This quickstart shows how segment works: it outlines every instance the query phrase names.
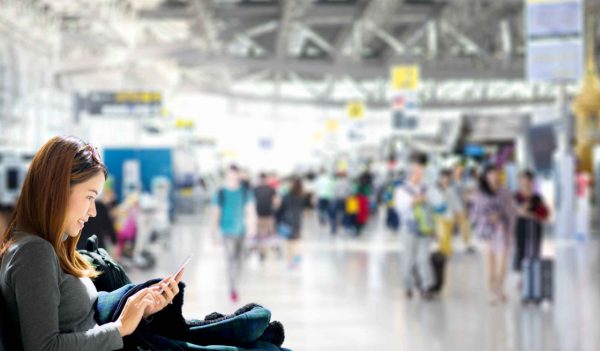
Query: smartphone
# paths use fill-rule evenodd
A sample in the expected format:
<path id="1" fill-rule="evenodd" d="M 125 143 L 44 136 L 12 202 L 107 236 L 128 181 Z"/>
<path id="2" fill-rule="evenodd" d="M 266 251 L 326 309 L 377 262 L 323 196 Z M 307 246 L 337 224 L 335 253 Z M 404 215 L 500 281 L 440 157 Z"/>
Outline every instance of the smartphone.
<path id="1" fill-rule="evenodd" d="M 189 262 L 193 256 L 193 254 L 191 254 L 187 256 L 181 265 L 172 277 L 177 278 L 182 272 L 182 271 Z"/>
<path id="2" fill-rule="evenodd" d="M 175 280 L 176 278 L 177 280 L 178 275 L 180 275 L 185 267 L 189 262 L 193 256 L 193 254 L 189 254 L 185 259 L 173 276 Z M 162 288 L 159 290 L 159 294 L 161 294 L 163 293 L 163 289 Z"/>

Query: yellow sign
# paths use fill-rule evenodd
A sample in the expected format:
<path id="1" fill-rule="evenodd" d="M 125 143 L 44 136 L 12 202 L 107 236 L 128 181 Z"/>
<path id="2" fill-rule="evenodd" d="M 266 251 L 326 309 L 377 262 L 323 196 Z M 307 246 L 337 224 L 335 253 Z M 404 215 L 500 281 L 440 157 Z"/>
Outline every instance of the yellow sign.
<path id="1" fill-rule="evenodd" d="M 330 133 L 336 133 L 339 129 L 339 123 L 337 120 L 333 119 L 330 119 L 326 121 L 326 130 Z"/>
<path id="2" fill-rule="evenodd" d="M 319 142 L 323 140 L 323 133 L 321 132 L 315 132 L 313 135 L 313 140 L 317 142 Z"/>
<path id="3" fill-rule="evenodd" d="M 408 65 L 406 66 L 396 66 L 392 68 L 392 88 L 395 90 L 417 90 L 420 82 L 420 71 L 419 66 L 415 65 Z"/>
<path id="4" fill-rule="evenodd" d="M 119 92 L 115 94 L 115 101 L 119 103 L 161 103 L 161 94 L 156 92 Z"/>
<path id="5" fill-rule="evenodd" d="M 363 118 L 365 110 L 365 106 L 363 102 L 359 101 L 352 101 L 347 104 L 347 110 L 348 116 L 352 119 L 359 119 Z"/>
<path id="6" fill-rule="evenodd" d="M 183 119 L 176 119 L 175 124 L 177 128 L 186 129 L 192 129 L 194 126 L 194 122 L 193 120 Z"/>
<path id="7" fill-rule="evenodd" d="M 236 150 L 230 149 L 225 149 L 221 151 L 221 153 L 222 157 L 230 159 L 237 159 L 238 157 L 238 153 Z"/>

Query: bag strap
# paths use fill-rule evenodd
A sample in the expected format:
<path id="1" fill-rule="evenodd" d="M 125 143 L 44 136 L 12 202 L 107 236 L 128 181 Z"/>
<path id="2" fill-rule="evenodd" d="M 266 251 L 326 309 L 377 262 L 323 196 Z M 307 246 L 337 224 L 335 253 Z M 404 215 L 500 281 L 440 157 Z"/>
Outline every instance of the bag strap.
<path id="1" fill-rule="evenodd" d="M 220 188 L 218 192 L 218 204 L 221 209 L 223 209 L 225 202 L 225 193 L 223 188 Z"/>
<path id="2" fill-rule="evenodd" d="M 419 195 L 417 191 L 417 190 L 412 187 L 407 183 L 405 184 L 402 185 L 402 186 L 412 197 Z M 428 191 L 427 190 L 426 186 L 421 186 L 421 189 L 417 189 L 420 190 L 422 194 L 424 194 Z"/>

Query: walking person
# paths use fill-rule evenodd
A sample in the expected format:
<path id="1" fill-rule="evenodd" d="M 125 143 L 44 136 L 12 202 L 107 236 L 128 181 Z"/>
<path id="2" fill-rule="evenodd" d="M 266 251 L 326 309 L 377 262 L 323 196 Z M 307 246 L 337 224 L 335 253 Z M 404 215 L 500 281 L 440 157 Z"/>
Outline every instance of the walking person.
<path id="1" fill-rule="evenodd" d="M 501 186 L 499 172 L 496 166 L 490 165 L 483 170 L 480 179 L 479 190 L 475 197 L 471 215 L 474 223 L 476 232 L 486 243 L 488 285 L 491 297 L 490 303 L 507 302 L 507 297 L 504 290 L 504 283 L 507 271 L 507 257 L 515 222 L 516 210 L 512 197 L 508 190 Z"/>
<path id="2" fill-rule="evenodd" d="M 317 210 L 319 222 L 322 227 L 326 225 L 331 219 L 332 208 L 331 204 L 333 199 L 334 191 L 334 181 L 330 175 L 325 170 L 321 170 L 321 172 L 315 183 L 317 199 Z"/>
<path id="3" fill-rule="evenodd" d="M 468 179 L 465 178 L 464 173 L 464 167 L 461 162 L 455 165 L 455 166 L 452 172 L 452 177 L 451 186 L 454 190 L 453 191 L 458 195 L 453 214 L 455 227 L 457 225 L 467 253 L 471 253 L 475 252 L 474 248 L 471 241 L 471 225 L 468 219 L 468 213 L 467 213 L 469 197 L 469 185 Z"/>
<path id="4" fill-rule="evenodd" d="M 279 200 L 276 191 L 269 183 L 269 179 L 265 173 L 261 173 L 259 177 L 259 185 L 254 190 L 254 194 L 256 206 L 256 212 L 258 217 L 257 222 L 257 243 L 260 259 L 262 262 L 266 257 L 266 253 L 268 246 L 273 238 L 275 233 L 275 209 Z"/>
<path id="5" fill-rule="evenodd" d="M 336 235 L 337 233 L 338 226 L 343 222 L 343 218 L 345 214 L 346 202 L 347 198 L 351 195 L 352 191 L 352 183 L 348 178 L 345 172 L 337 173 L 334 185 L 334 197 L 332 207 L 333 214 L 331 224 L 331 231 L 332 235 Z"/>
<path id="6" fill-rule="evenodd" d="M 536 259 L 540 258 L 543 235 L 543 224 L 547 219 L 549 215 L 549 211 L 541 194 L 535 191 L 534 186 L 535 174 L 531 171 L 527 170 L 520 173 L 519 178 L 519 190 L 514 196 L 518 210 L 518 215 L 514 233 L 515 237 L 515 251 L 513 265 L 514 271 L 521 273 L 522 262 L 523 258 Z M 519 280 L 519 288 L 521 283 Z"/>
<path id="7" fill-rule="evenodd" d="M 434 231 L 433 215 L 430 201 L 427 194 L 428 188 L 424 182 L 425 169 L 427 162 L 427 156 L 423 154 L 413 154 L 410 159 L 410 169 L 406 182 L 396 188 L 394 195 L 394 202 L 401 221 L 403 250 L 402 255 L 402 272 L 406 296 L 412 298 L 414 290 L 419 290 L 425 299 L 429 299 L 433 297 L 430 289 L 435 283 L 430 260 L 430 245 L 433 239 Z M 420 283 L 417 287 L 414 271 L 418 273 Z"/>
<path id="8" fill-rule="evenodd" d="M 218 241 L 218 233 L 220 232 L 225 251 L 227 264 L 227 270 L 230 293 L 230 298 L 233 303 L 237 302 L 239 297 L 238 292 L 238 284 L 242 269 L 244 248 L 244 241 L 247 234 L 252 236 L 256 223 L 256 213 L 253 196 L 250 190 L 242 184 L 238 166 L 232 165 L 226 171 L 224 187 L 220 188 L 214 196 L 212 203 L 214 208 L 213 217 L 213 225 L 212 236 L 214 241 Z"/>
<path id="9" fill-rule="evenodd" d="M 453 250 L 452 245 L 454 227 L 456 223 L 456 219 L 458 215 L 463 209 L 459 194 L 456 189 L 451 183 L 451 171 L 445 169 L 440 172 L 440 174 L 435 193 L 437 193 L 438 201 L 435 205 L 436 215 L 436 229 L 438 236 L 439 250 L 446 256 L 450 256 Z"/>
<path id="10" fill-rule="evenodd" d="M 287 240 L 286 244 L 288 266 L 291 270 L 297 268 L 301 261 L 300 244 L 302 221 L 304 210 L 304 195 L 302 182 L 300 178 L 294 178 L 290 190 L 283 198 L 281 206 L 278 212 L 278 226 L 280 233 Z"/>

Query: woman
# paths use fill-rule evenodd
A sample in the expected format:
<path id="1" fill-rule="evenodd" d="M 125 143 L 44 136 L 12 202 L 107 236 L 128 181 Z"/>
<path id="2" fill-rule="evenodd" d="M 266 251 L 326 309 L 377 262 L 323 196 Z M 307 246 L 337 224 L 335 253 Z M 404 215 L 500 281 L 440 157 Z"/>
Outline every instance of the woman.
<path id="1" fill-rule="evenodd" d="M 515 253 L 513 267 L 515 271 L 521 272 L 521 263 L 524 258 L 539 258 L 541 250 L 543 222 L 548 218 L 549 213 L 548 208 L 540 194 L 534 191 L 533 183 L 535 178 L 533 172 L 528 170 L 521 172 L 519 179 L 519 190 L 514 196 L 518 209 L 518 217 L 515 230 Z"/>
<path id="2" fill-rule="evenodd" d="M 281 208 L 280 206 L 279 221 L 283 224 L 289 226 L 291 230 L 289 235 L 286 236 L 287 242 L 287 253 L 288 265 L 290 269 L 296 268 L 299 264 L 301 259 L 299 249 L 299 241 L 301 234 L 302 219 L 304 207 L 304 198 L 302 182 L 300 178 L 295 178 L 292 183 L 291 189 L 283 198 Z"/>
<path id="3" fill-rule="evenodd" d="M 486 167 L 480 178 L 479 189 L 474 199 L 472 215 L 476 233 L 487 243 L 488 281 L 490 292 L 492 296 L 490 301 L 493 305 L 499 301 L 506 302 L 507 298 L 504 289 L 504 283 L 507 267 L 507 257 L 511 236 L 513 232 L 515 215 L 516 213 L 512 198 L 509 192 L 501 186 L 498 171 L 495 166 L 490 165 Z"/>
<path id="4" fill-rule="evenodd" d="M 0 289 L 8 310 L 9 320 L 15 327 L 24 351 L 65 350 L 115 350 L 123 347 L 123 337 L 133 333 L 141 320 L 163 309 L 179 291 L 177 284 L 181 277 L 167 277 L 159 283 L 142 290 L 130 297 L 116 322 L 99 325 L 94 320 L 94 306 L 98 293 L 90 279 L 99 275 L 94 269 L 75 249 L 82 230 L 89 218 L 96 216 L 95 200 L 104 187 L 107 171 L 94 147 L 74 137 L 55 137 L 46 143 L 34 157 L 23 185 L 17 205 L 7 228 L 0 239 Z"/>
<path id="5" fill-rule="evenodd" d="M 434 192 L 437 198 L 434 204 L 434 208 L 436 212 L 436 228 L 438 237 L 439 249 L 446 256 L 452 255 L 452 243 L 453 231 L 456 217 L 463 209 L 462 205 L 460 201 L 460 196 L 451 183 L 451 171 L 444 169 L 440 173 L 437 187 Z"/>

